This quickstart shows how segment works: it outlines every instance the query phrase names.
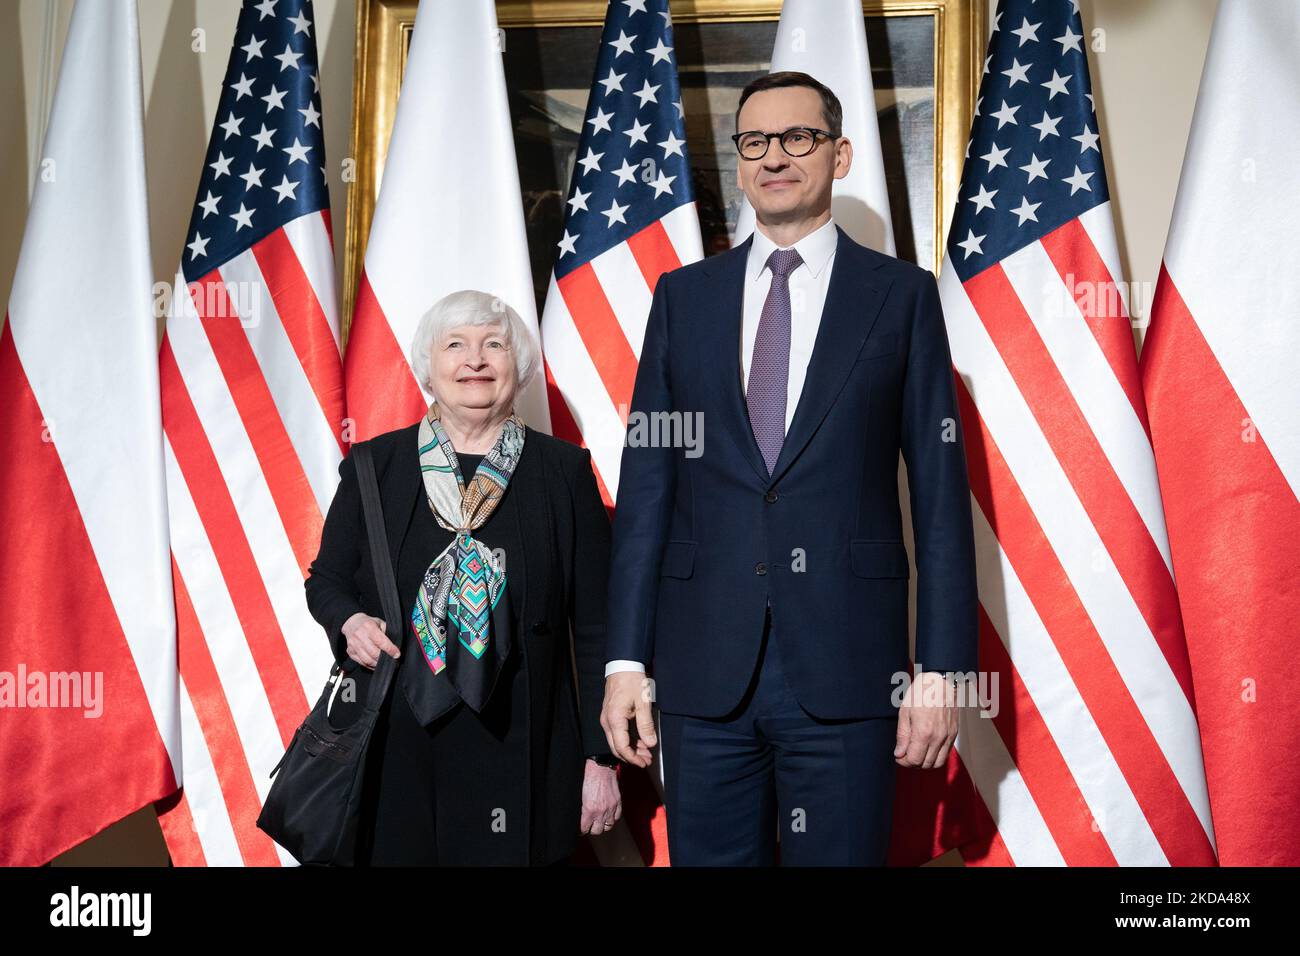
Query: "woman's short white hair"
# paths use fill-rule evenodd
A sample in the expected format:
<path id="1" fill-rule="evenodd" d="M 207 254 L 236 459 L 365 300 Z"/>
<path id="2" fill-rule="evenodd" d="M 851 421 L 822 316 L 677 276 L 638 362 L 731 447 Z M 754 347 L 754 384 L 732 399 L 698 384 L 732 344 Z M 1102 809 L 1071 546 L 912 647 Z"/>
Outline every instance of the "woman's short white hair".
<path id="1" fill-rule="evenodd" d="M 516 311 L 500 297 L 476 290 L 463 290 L 446 295 L 435 303 L 421 318 L 411 344 L 411 365 L 417 380 L 429 395 L 434 395 L 431 379 L 430 356 L 434 344 L 442 340 L 452 329 L 468 326 L 487 326 L 499 329 L 516 360 L 518 391 L 522 391 L 531 380 L 540 365 L 540 351 L 535 336 Z"/>

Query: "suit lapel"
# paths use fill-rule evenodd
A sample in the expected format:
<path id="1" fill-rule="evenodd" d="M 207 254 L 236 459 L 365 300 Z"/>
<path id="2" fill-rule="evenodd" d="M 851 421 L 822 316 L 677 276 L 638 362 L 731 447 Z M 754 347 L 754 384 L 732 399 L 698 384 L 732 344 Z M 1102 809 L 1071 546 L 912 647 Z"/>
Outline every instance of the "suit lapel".
<path id="1" fill-rule="evenodd" d="M 709 261 L 710 272 L 722 286 L 715 301 L 731 304 L 729 313 L 723 316 L 722 321 L 705 322 L 707 340 L 701 354 L 708 356 L 721 355 L 722 375 L 707 378 L 714 393 L 715 403 L 722 411 L 722 423 L 750 465 L 764 482 L 768 481 L 767 468 L 753 434 L 741 382 L 740 352 L 741 348 L 746 267 L 753 238 L 752 234 L 742 244 Z"/>
<path id="2" fill-rule="evenodd" d="M 807 444 L 825 417 L 843 386 L 876 320 L 891 283 L 873 273 L 881 261 L 870 256 L 837 225 L 837 247 L 822 314 L 800 399 L 769 481 L 775 482 L 780 478 Z"/>

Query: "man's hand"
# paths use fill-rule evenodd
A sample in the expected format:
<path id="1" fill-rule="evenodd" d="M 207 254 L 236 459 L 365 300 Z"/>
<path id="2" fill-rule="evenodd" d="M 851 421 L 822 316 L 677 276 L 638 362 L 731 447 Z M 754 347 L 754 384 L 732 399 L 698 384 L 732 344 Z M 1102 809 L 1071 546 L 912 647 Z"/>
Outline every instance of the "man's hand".
<path id="1" fill-rule="evenodd" d="M 373 670 L 378 662 L 380 652 L 387 653 L 394 658 L 400 657 L 400 650 L 386 636 L 386 621 L 358 612 L 347 619 L 342 627 L 342 632 L 347 641 L 347 655 L 368 669 Z"/>
<path id="2" fill-rule="evenodd" d="M 900 710 L 894 755 L 898 765 L 909 767 L 931 768 L 944 766 L 950 749 L 957 735 L 960 709 L 953 684 L 939 671 L 922 671 L 920 679 L 912 681 Z"/>
<path id="3" fill-rule="evenodd" d="M 606 680 L 605 693 L 600 722 L 611 750 L 625 762 L 641 767 L 648 767 L 652 761 L 651 749 L 657 742 L 651 706 L 651 681 L 643 674 L 632 670 L 609 675 Z M 631 744 L 630 725 L 634 720 L 639 737 L 634 750 Z"/>

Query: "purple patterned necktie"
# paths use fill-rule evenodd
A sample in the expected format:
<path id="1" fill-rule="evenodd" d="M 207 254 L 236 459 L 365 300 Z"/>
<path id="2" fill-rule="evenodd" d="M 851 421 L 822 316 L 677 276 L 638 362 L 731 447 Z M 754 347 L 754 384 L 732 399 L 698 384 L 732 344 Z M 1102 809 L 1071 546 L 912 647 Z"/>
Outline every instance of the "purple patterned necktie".
<path id="1" fill-rule="evenodd" d="M 758 324 L 747 385 L 747 403 L 749 416 L 756 441 L 771 474 L 784 441 L 791 337 L 791 301 L 788 280 L 789 274 L 803 261 L 795 248 L 773 250 L 766 263 L 772 272 L 771 284 Z"/>

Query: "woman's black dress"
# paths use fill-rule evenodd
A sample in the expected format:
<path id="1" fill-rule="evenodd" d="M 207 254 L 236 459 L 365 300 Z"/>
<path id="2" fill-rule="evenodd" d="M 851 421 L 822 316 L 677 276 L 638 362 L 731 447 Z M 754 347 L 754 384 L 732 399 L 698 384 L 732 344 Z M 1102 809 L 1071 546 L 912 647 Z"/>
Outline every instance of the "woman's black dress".
<path id="1" fill-rule="evenodd" d="M 484 712 L 476 713 L 462 702 L 427 728 L 416 722 L 396 677 L 381 710 L 368 752 L 359 827 L 357 859 L 360 865 L 526 865 L 530 864 L 528 806 L 527 677 L 516 646 L 504 666 Z M 428 565 L 452 539 L 454 533 L 439 526 L 426 502 L 420 501 L 395 569 L 405 620 L 399 667 L 426 666 L 409 623 L 416 593 Z M 510 553 L 521 547 L 510 487 L 487 522 L 473 534 L 491 549 L 505 549 L 508 593 L 500 599 L 518 601 L 508 573 Z M 483 456 L 458 454 L 463 475 L 469 480 Z M 358 667 L 358 701 L 365 701 L 364 683 L 370 672 Z M 340 725 L 353 718 L 339 713 Z"/>

